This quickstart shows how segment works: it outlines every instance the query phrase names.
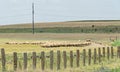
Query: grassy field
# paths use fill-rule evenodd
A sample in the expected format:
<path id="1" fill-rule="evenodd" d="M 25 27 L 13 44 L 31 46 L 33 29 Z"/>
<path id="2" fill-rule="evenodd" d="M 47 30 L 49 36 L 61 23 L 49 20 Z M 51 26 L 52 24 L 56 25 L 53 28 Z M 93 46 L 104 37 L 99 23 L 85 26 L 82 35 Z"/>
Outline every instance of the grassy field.
<path id="1" fill-rule="evenodd" d="M 115 26 L 120 26 L 120 21 L 119 20 L 115 21 L 110 21 L 112 20 L 106 21 L 99 21 L 101 20 L 96 21 L 92 20 L 94 21 L 77 21 L 73 22 L 75 21 L 71 22 L 52 22 L 48 23 L 50 22 L 46 23 L 48 22 L 44 23 L 35 23 L 35 28 L 48 28 L 61 27 L 92 27 L 92 25 L 97 26 L 112 26 L 110 25 Z M 33 25 L 29 23 L 27 24 L 18 24 L 6 25 L 0 26 L 0 28 L 31 28 L 32 26 Z"/>
<path id="2" fill-rule="evenodd" d="M 118 26 L 103 26 L 89 27 L 60 27 L 46 28 L 35 28 L 35 33 L 120 33 L 120 25 Z M 1 30 L 0 28 L 0 33 L 32 33 L 32 28 L 2 28 Z"/>
<path id="3" fill-rule="evenodd" d="M 84 40 L 89 39 L 96 40 L 100 41 L 99 40 L 107 41 L 105 40 L 109 41 L 111 37 L 112 38 L 116 38 L 116 36 L 119 40 L 120 38 L 120 34 L 118 33 L 93 33 L 95 34 L 91 33 L 35 33 L 34 35 L 31 33 L 0 33 L 0 38 L 3 39 L 8 39 L 13 40 L 17 39 L 22 40 L 78 40 L 76 41 L 80 40 Z"/>
<path id="4" fill-rule="evenodd" d="M 111 44 L 110 38 L 111 38 L 115 39 L 117 36 L 118 41 L 120 37 L 120 34 L 114 33 L 113 35 L 112 33 L 110 34 L 100 33 L 102 34 L 97 33 L 99 34 L 95 34 L 89 33 L 90 34 L 83 33 L 81 34 L 77 33 L 71 34 L 73 33 L 57 33 L 59 34 L 53 33 L 37 33 L 33 35 L 34 34 L 28 33 L 15 33 L 17 34 L 13 33 L 1 33 L 0 36 L 0 48 L 5 48 L 7 52 L 11 52 L 15 51 L 19 52 L 30 51 L 37 51 L 37 52 L 41 50 L 41 51 L 43 50 L 47 51 L 46 50 L 50 51 L 51 49 L 40 48 L 40 46 L 38 45 L 8 45 L 4 43 L 9 42 L 24 42 L 28 41 L 28 42 L 43 41 L 41 42 L 48 41 L 54 41 L 52 42 L 57 41 L 55 42 L 64 41 L 75 42 L 82 41 L 86 41 L 88 39 L 99 42 L 106 44 Z M 65 48 L 66 49 L 62 48 L 58 49 L 59 48 L 54 48 L 51 50 L 70 50 L 68 51 L 73 50 L 80 49 L 78 48 L 69 48 L 67 49 Z"/>
<path id="5" fill-rule="evenodd" d="M 30 57 L 32 52 L 37 52 L 37 55 L 40 55 L 40 52 L 43 51 L 44 51 L 49 54 L 49 51 L 53 50 L 56 53 L 59 49 L 61 52 L 66 51 L 67 51 L 68 56 L 70 54 L 68 53 L 72 50 L 75 54 L 76 50 L 80 50 L 82 54 L 82 50 L 85 49 L 92 49 L 97 48 L 100 46 L 95 46 L 79 47 L 71 47 L 63 48 L 65 47 L 51 48 L 43 48 L 39 45 L 26 44 L 16 45 L 18 44 L 13 44 L 9 45 L 4 43 L 9 42 L 34 42 L 39 41 L 46 42 L 44 41 L 56 42 L 60 42 L 65 41 L 74 42 L 72 43 L 76 42 L 80 41 L 80 42 L 84 41 L 88 39 L 90 39 L 97 42 L 100 42 L 106 45 L 111 46 L 113 42 L 110 41 L 110 37 L 114 38 L 118 37 L 118 39 L 120 38 L 120 34 L 114 33 L 109 34 L 103 33 L 101 34 L 97 33 L 99 34 L 95 34 L 89 33 L 90 34 L 83 33 L 81 34 L 77 33 L 71 34 L 73 33 L 62 33 L 58 34 L 54 33 L 40 33 L 42 34 L 38 33 L 34 34 L 34 35 L 30 33 L 1 33 L 0 36 L 0 48 L 4 48 L 6 52 L 7 58 L 7 63 L 8 61 L 7 67 L 9 71 L 11 71 L 14 69 L 10 67 L 14 65 L 8 63 L 12 61 L 12 56 L 13 52 L 17 52 L 19 57 L 19 60 L 22 64 L 22 53 L 27 52 Z M 113 59 L 109 61 L 106 60 L 102 62 L 104 63 L 103 65 L 101 64 L 103 63 L 94 65 L 88 66 L 90 65 L 85 66 L 81 66 L 78 68 L 77 69 L 75 65 L 72 70 L 69 66 L 69 65 L 68 63 L 68 68 L 66 69 L 62 68 L 59 72 L 64 72 L 62 71 L 71 72 L 69 71 L 82 72 L 82 71 L 89 72 L 97 71 L 101 70 L 102 67 L 106 68 L 106 70 L 116 69 L 115 68 L 118 70 L 119 64 L 118 64 L 120 61 L 118 58 L 116 62 L 116 58 L 114 59 Z M 31 67 L 32 62 L 30 59 L 29 64 L 29 71 L 33 72 L 32 68 Z M 39 61 L 39 60 L 38 58 L 38 63 L 36 72 L 41 70 L 39 68 L 41 67 Z M 46 68 L 49 68 L 49 63 L 46 63 Z M 50 70 L 48 69 L 45 71 L 49 72 Z M 49 62 L 49 59 L 46 60 Z M 54 71 L 56 72 L 56 68 Z M 18 71 L 21 72 L 21 70 Z M 101 45 L 100 47 L 102 47 Z M 75 62 L 73 63 L 75 64 Z M 116 52 L 116 49 L 115 50 Z M 69 57 L 68 58 L 69 60 Z M 82 62 L 81 63 L 82 65 Z"/>
<path id="6" fill-rule="evenodd" d="M 104 59 L 103 58 L 101 63 L 100 64 L 97 60 L 97 64 L 93 64 L 93 58 L 92 61 L 91 65 L 88 65 L 88 60 L 86 60 L 86 66 L 83 66 L 82 58 L 81 56 L 80 63 L 80 67 L 77 68 L 76 65 L 76 61 L 74 56 L 73 68 L 70 68 L 69 57 L 68 58 L 69 52 L 67 52 L 67 69 L 64 69 L 63 65 L 63 61 L 61 57 L 61 69 L 58 71 L 57 70 L 56 65 L 57 67 L 56 62 L 57 59 L 55 58 L 57 57 L 56 54 L 53 55 L 55 55 L 54 60 L 54 67 L 53 71 L 50 70 L 49 65 L 49 58 L 46 58 L 45 69 L 46 72 L 54 72 L 52 71 L 56 72 L 71 72 L 69 71 L 78 72 L 84 72 L 82 71 L 89 72 L 94 72 L 103 71 L 101 72 L 105 71 L 107 72 L 107 71 L 111 72 L 111 70 L 117 69 L 118 71 L 120 64 L 119 65 L 120 60 L 118 58 L 110 59 L 111 60 Z M 37 58 L 37 70 L 33 70 L 32 67 L 32 59 L 29 57 L 33 55 L 30 53 L 28 53 L 28 64 L 29 62 L 28 67 L 28 72 L 36 72 L 40 71 L 41 72 L 41 65 L 40 60 L 41 59 Z M 12 59 L 13 61 L 12 57 L 14 57 L 10 54 L 7 54 L 7 70 L 11 72 L 13 71 L 13 66 Z M 21 70 L 22 68 L 20 67 L 23 67 L 23 57 L 22 55 L 24 54 L 18 53 L 18 64 L 19 62 L 18 67 L 18 72 L 19 72 L 23 71 Z M 41 55 L 39 54 L 41 53 L 37 53 L 37 56 Z M 55 54 L 56 52 L 54 51 Z M 45 54 L 48 55 L 50 54 Z M 62 53 L 61 56 L 62 58 Z"/>
<path id="7" fill-rule="evenodd" d="M 87 21 L 78 21 L 74 22 L 64 22 L 48 23 L 35 23 L 35 32 L 38 33 L 120 33 L 120 21 L 102 21 L 104 22 L 100 21 L 89 21 L 91 22 Z M 0 33 L 31 33 L 32 31 L 32 25 L 30 24 L 19 24 L 15 25 L 10 25 L 0 26 Z"/>
<path id="8" fill-rule="evenodd" d="M 4 48 L 7 56 L 7 60 L 8 62 L 7 67 L 10 72 L 12 72 L 13 66 L 12 68 L 13 64 L 14 63 L 8 64 L 13 60 L 12 57 L 13 52 L 17 52 L 19 57 L 19 61 L 22 62 L 22 53 L 27 52 L 30 57 L 32 52 L 37 52 L 37 56 L 38 54 L 39 56 L 41 51 L 45 51 L 47 54 L 52 50 L 56 53 L 59 49 L 61 52 L 66 51 L 67 51 L 68 56 L 71 49 L 75 54 L 76 50 L 80 50 L 82 54 L 82 50 L 85 49 L 92 49 L 107 46 L 113 46 L 115 47 L 114 51 L 116 52 L 116 46 L 119 46 L 120 44 L 120 21 L 97 21 L 93 22 L 89 21 L 83 22 L 85 21 L 78 22 L 80 21 L 75 21 L 77 22 L 72 22 L 46 23 L 36 23 L 35 28 L 36 26 L 36 32 L 34 35 L 30 32 L 32 32 L 30 28 L 31 28 L 31 24 L 24 24 L 14 25 L 0 26 L 0 48 Z M 70 68 L 69 64 L 67 69 L 62 68 L 60 71 L 57 72 L 97 72 L 104 68 L 107 70 L 112 70 L 113 72 L 116 71 L 114 70 L 119 71 L 120 64 L 120 60 L 116 58 L 109 60 L 108 62 L 105 58 L 102 63 L 94 65 L 88 66 L 90 65 L 84 66 L 81 65 L 79 68 L 73 67 L 75 68 Z M 43 48 L 39 45 L 25 44 L 17 45 L 19 44 L 6 44 L 6 42 L 38 42 L 36 41 L 45 42 L 62 42 L 67 41 L 71 43 L 78 42 L 83 42 L 87 40 L 89 40 L 88 39 L 93 41 L 96 42 L 102 43 L 104 45 L 95 45 L 83 47 L 65 47 L 47 48 Z M 31 67 L 32 62 L 30 59 L 29 64 L 29 72 L 34 72 Z M 39 64 L 37 67 L 38 71 L 37 69 L 36 72 L 40 71 L 39 68 L 40 68 L 39 59 L 38 59 L 37 63 Z M 112 41 L 111 40 L 111 39 L 118 40 L 114 42 Z M 49 63 L 45 63 L 47 64 L 46 68 L 47 68 Z M 50 72 L 49 68 L 46 72 Z M 95 31 L 95 28 L 99 29 Z M 18 72 L 21 72 L 21 70 L 18 70 Z M 80 32 L 83 30 L 84 33 Z M 56 69 L 53 71 L 56 72 Z M 49 61 L 48 58 L 47 61 Z M 0 68 L 1 70 L 1 65 Z M 106 29 L 107 27 L 107 31 Z M 22 30 L 22 34 L 21 32 Z M 0 57 L 1 59 L 1 55 Z M 52 70 L 51 72 L 53 72 Z M 69 60 L 69 57 L 68 58 Z"/>

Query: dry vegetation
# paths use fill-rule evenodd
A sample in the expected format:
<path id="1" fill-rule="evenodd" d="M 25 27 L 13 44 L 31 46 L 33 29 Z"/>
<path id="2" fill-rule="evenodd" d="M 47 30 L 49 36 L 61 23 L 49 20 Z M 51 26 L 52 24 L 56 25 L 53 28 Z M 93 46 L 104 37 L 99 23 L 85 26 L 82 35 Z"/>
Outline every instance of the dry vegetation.
<path id="1" fill-rule="evenodd" d="M 113 39 L 120 39 L 120 34 L 118 33 L 85 33 L 57 33 L 37 33 L 33 35 L 34 34 L 28 33 L 0 33 L 0 48 L 4 48 L 5 50 L 7 55 L 10 54 L 12 54 L 14 52 L 21 53 L 25 52 L 29 53 L 36 52 L 38 53 L 42 51 L 48 52 L 52 50 L 57 51 L 57 50 L 70 52 L 71 50 L 75 52 L 77 50 L 83 51 L 81 50 L 85 49 L 89 49 L 99 48 L 110 46 L 111 46 L 111 41 L 113 41 Z M 91 26 L 93 25 L 98 26 L 116 25 L 120 25 L 120 21 L 115 21 L 111 22 L 68 22 L 50 23 L 36 23 L 35 27 L 37 28 L 52 27 L 74 27 Z M 18 25 L 12 25 L 4 26 L 0 26 L 0 28 L 31 28 L 31 24 L 26 24 L 22 25 L 20 24 Z M 80 68 L 81 70 L 81 72 L 86 71 L 88 69 L 92 69 L 98 65 L 92 65 L 94 66 L 89 66 L 83 67 L 84 69 L 81 67 L 76 71 L 77 70 L 71 69 L 73 70 L 69 70 L 66 72 L 75 72 L 73 71 L 80 72 Z M 119 66 L 119 61 L 116 61 L 116 58 L 114 61 L 109 62 L 105 65 L 111 68 L 115 68 L 113 67 L 116 63 L 116 67 Z M 49 46 L 57 46 L 57 47 L 51 48 L 45 48 L 41 47 L 42 45 Z M 76 45 L 80 45 L 80 44 L 84 44 L 87 46 L 83 47 L 76 47 Z M 9 65 L 10 69 L 12 65 Z M 64 70 L 59 71 L 62 72 L 66 70 Z M 87 41 L 88 42 L 83 42 L 83 41 Z M 59 48 L 58 48 L 59 45 L 61 47 Z M 71 45 L 68 47 L 66 46 Z M 91 70 L 87 71 L 89 72 Z M 101 66 L 100 64 L 99 67 Z M 49 72 L 49 70 L 47 71 Z M 88 67 L 90 68 L 87 68 Z"/>
<path id="2" fill-rule="evenodd" d="M 71 33 L 57 33 L 59 34 L 55 33 L 37 33 L 33 35 L 34 34 L 28 33 L 15 33 L 17 34 L 11 33 L 1 33 L 0 36 L 1 40 L 3 38 L 18 39 L 20 39 L 24 40 L 22 39 L 27 40 L 49 40 L 47 41 L 52 40 L 84 40 L 88 39 L 97 40 L 110 40 L 112 37 L 113 39 L 117 37 L 118 40 L 120 38 L 120 34 L 116 33 L 109 33 L 111 34 L 105 33 L 103 33 L 99 34 L 101 33 L 96 34 L 88 33 L 73 33 L 75 34 Z"/>
<path id="3" fill-rule="evenodd" d="M 101 22 L 97 21 L 99 22 L 58 22 L 44 23 L 37 23 L 35 24 L 35 28 L 42 28 L 55 27 L 84 27 L 89 26 L 87 27 L 91 26 L 90 27 L 93 25 L 98 26 L 103 26 L 116 25 L 120 25 L 120 21 L 111 21 L 109 22 L 110 21 L 106 22 L 99 21 Z M 0 28 L 30 28 L 33 26 L 29 23 L 27 24 L 18 24 L 10 25 L 0 26 Z"/>

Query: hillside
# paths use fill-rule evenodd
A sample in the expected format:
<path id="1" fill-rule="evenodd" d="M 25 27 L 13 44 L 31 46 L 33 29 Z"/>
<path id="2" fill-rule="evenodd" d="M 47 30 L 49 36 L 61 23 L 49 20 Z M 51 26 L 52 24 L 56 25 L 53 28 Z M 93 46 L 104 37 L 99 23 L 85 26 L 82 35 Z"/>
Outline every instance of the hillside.
<path id="1" fill-rule="evenodd" d="M 88 26 L 88 27 L 93 25 L 98 26 L 103 26 L 113 25 L 117 26 L 115 25 L 120 25 L 120 21 L 118 20 L 113 21 L 115 20 L 108 21 L 110 20 L 100 20 L 96 21 L 92 20 L 94 21 L 88 20 L 86 21 L 76 21 L 62 22 L 50 22 L 46 23 L 48 22 L 44 23 L 35 23 L 35 28 L 42 28 L 55 27 L 84 27 Z M 32 26 L 32 24 L 30 23 L 26 23 L 28 24 L 15 24 L 11 25 L 13 24 L 9 25 L 0 26 L 0 28 L 31 28 Z"/>
<path id="2" fill-rule="evenodd" d="M 120 21 L 118 20 L 112 21 L 108 21 L 108 20 L 106 21 L 79 21 L 63 22 L 58 22 L 42 23 L 35 23 L 35 32 L 38 33 L 120 33 Z M 20 24 L 8 25 L 0 26 L 0 33 L 31 33 L 32 31 L 32 24 L 28 24 L 30 23 L 26 24 Z"/>

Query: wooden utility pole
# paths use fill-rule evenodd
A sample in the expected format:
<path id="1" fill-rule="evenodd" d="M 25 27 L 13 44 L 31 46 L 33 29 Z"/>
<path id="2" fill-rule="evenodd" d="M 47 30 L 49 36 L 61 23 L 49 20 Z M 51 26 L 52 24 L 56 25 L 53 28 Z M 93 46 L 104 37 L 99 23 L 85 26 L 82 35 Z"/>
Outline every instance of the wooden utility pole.
<path id="1" fill-rule="evenodd" d="M 32 4 L 32 32 L 34 35 L 34 1 Z"/>

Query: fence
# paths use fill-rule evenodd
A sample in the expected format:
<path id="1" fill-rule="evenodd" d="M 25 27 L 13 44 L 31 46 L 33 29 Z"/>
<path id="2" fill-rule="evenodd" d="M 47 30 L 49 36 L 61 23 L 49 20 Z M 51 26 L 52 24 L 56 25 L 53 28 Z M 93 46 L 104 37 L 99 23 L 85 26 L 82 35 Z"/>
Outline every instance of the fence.
<path id="1" fill-rule="evenodd" d="M 40 54 L 40 56 L 38 56 L 37 57 L 36 52 L 33 52 L 31 57 L 32 61 L 32 66 L 33 70 L 36 69 L 37 63 L 38 65 L 37 60 L 37 58 L 39 58 L 41 63 L 38 64 L 41 64 L 41 68 L 39 69 L 44 70 L 45 70 L 45 66 L 47 61 L 45 60 L 48 59 L 49 59 L 49 69 L 53 70 L 54 69 L 60 70 L 61 69 L 61 64 L 63 65 L 62 68 L 63 66 L 65 70 L 66 69 L 69 63 L 69 67 L 72 68 L 74 67 L 72 66 L 79 67 L 80 67 L 80 65 L 86 66 L 86 64 L 89 65 L 94 64 L 101 63 L 103 58 L 106 58 L 108 60 L 112 59 L 116 56 L 118 58 L 120 58 L 120 47 L 117 48 L 117 52 L 115 52 L 113 47 L 106 47 L 108 48 L 102 47 L 104 48 L 92 49 L 83 49 L 82 53 L 81 54 L 80 50 L 78 50 L 74 53 L 73 51 L 70 51 L 68 54 L 67 51 L 62 51 L 64 52 L 58 51 L 55 53 L 54 51 L 50 51 L 48 56 L 47 54 L 46 56 L 46 54 L 43 50 Z M 1 50 L 1 58 L 2 66 L 2 70 L 5 70 L 6 68 L 6 56 L 4 48 L 2 49 Z M 13 69 L 15 72 L 18 68 L 18 62 L 19 64 L 18 59 L 17 52 L 14 52 L 13 55 Z M 26 70 L 28 66 L 28 53 L 23 53 L 23 66 L 22 66 L 24 70 Z M 77 63 L 72 63 L 75 61 Z M 62 61 L 64 62 L 61 62 Z"/>

